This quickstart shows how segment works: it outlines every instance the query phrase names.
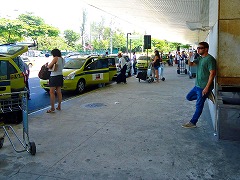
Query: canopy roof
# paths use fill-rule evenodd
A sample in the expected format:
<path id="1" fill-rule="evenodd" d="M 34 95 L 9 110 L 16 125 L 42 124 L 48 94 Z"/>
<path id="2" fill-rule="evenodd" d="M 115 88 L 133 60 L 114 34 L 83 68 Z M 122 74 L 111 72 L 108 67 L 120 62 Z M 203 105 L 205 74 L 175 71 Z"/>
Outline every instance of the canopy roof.
<path id="1" fill-rule="evenodd" d="M 86 3 L 91 6 L 106 12 L 120 19 L 135 25 L 140 28 L 145 32 L 153 37 L 170 41 L 193 44 L 199 41 L 204 40 L 209 32 L 209 29 L 214 25 L 209 22 L 209 9 L 215 0 L 123 0 L 119 1 L 111 0 L 86 0 Z"/>

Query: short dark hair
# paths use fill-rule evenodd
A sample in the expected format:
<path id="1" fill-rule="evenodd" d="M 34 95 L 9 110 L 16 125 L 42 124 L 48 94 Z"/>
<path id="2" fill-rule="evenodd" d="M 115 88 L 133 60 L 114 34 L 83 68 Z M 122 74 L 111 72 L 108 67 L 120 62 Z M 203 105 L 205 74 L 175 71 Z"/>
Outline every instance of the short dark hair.
<path id="1" fill-rule="evenodd" d="M 209 49 L 209 44 L 206 42 L 199 42 L 199 45 L 201 45 L 205 48 Z"/>
<path id="2" fill-rule="evenodd" d="M 55 56 L 60 57 L 63 55 L 61 55 L 61 51 L 58 49 L 54 49 L 51 51 L 51 55 L 52 53 L 53 57 L 57 57 Z"/>

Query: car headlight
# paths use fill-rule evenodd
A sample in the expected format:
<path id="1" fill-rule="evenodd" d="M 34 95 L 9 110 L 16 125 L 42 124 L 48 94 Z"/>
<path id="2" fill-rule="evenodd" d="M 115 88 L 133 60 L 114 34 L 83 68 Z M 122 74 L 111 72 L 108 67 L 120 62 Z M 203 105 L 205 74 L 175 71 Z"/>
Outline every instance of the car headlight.
<path id="1" fill-rule="evenodd" d="M 73 80 L 75 77 L 75 73 L 71 73 L 63 79 L 67 80 Z"/>

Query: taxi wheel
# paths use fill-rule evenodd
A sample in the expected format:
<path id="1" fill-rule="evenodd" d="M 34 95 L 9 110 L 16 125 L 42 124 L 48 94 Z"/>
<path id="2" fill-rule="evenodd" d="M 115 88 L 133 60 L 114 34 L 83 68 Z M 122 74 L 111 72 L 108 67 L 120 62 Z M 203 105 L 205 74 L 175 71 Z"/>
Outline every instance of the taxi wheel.
<path id="1" fill-rule="evenodd" d="M 85 81 L 83 80 L 79 80 L 77 86 L 76 90 L 78 94 L 79 93 L 82 93 L 85 89 Z"/>

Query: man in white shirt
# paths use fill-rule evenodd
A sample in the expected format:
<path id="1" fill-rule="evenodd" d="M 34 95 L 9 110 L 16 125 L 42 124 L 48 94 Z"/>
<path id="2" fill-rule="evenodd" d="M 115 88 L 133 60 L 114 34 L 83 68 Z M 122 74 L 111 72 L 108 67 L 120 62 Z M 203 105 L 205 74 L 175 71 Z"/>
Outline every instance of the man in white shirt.
<path id="1" fill-rule="evenodd" d="M 126 84 L 126 71 L 127 67 L 125 58 L 123 57 L 121 53 L 118 54 L 119 62 L 119 66 L 121 69 L 121 73 L 118 75 L 117 82 L 118 83 L 122 82 Z"/>
<path id="2" fill-rule="evenodd" d="M 132 58 L 133 62 L 133 67 L 134 75 L 138 74 L 137 73 L 137 70 L 136 65 L 137 61 L 135 52 L 133 52 L 133 60 Z"/>

